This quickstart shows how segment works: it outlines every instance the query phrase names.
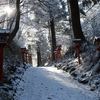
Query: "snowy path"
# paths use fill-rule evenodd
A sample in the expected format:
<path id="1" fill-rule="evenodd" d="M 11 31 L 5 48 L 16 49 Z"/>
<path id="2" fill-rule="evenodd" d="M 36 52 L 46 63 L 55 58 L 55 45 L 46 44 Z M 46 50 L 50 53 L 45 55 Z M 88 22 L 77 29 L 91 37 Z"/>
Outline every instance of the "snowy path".
<path id="1" fill-rule="evenodd" d="M 56 68 L 52 67 L 32 67 L 28 69 L 25 73 L 23 77 L 23 81 L 22 81 L 19 83 L 15 99 L 13 100 L 98 100 L 98 99 L 94 93 L 88 90 L 87 86 L 80 84 L 76 81 L 72 79 L 72 78 L 68 73 L 64 72 L 61 70 L 57 70 Z M 82 88 L 83 87 L 85 88 Z"/>

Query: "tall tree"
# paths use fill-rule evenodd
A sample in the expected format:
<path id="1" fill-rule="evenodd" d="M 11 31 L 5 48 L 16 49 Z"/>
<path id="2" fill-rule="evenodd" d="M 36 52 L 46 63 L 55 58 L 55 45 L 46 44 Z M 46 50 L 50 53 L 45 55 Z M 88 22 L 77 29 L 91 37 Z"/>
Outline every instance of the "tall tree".
<path id="1" fill-rule="evenodd" d="M 52 62 L 53 62 L 55 58 L 54 57 L 54 53 L 56 46 L 56 38 L 55 31 L 54 18 L 52 18 L 50 22 L 51 32 L 52 44 Z"/>
<path id="2" fill-rule="evenodd" d="M 80 16 L 79 11 L 78 0 L 69 0 L 71 12 L 72 24 L 74 36 L 76 39 L 80 39 L 79 38 L 83 41 L 87 41 L 86 40 L 82 31 L 82 30 L 80 22 Z"/>

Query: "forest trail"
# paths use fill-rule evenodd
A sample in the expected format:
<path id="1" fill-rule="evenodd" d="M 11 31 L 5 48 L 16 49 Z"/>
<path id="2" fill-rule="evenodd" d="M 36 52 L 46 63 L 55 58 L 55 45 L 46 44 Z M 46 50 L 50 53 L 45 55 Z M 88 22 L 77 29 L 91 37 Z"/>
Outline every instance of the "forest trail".
<path id="1" fill-rule="evenodd" d="M 26 70 L 22 78 L 22 80 L 19 84 L 16 91 L 17 91 L 16 96 L 15 95 L 14 100 L 98 100 L 98 99 L 95 93 L 91 91 L 89 91 L 89 87 L 85 85 L 80 84 L 75 80 L 67 73 L 61 70 L 57 70 L 57 68 L 53 67 L 31 67 Z"/>

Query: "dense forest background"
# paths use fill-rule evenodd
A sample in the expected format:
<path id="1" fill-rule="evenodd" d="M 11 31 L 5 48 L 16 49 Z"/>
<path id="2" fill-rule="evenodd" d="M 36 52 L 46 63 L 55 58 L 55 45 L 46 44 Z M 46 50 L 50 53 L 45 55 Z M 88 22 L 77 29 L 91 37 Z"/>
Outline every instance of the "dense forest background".
<path id="1" fill-rule="evenodd" d="M 0 20 L 0 28 L 3 29 L 8 29 L 11 31 L 7 43 L 10 46 L 13 40 L 20 48 L 22 47 L 26 47 L 33 56 L 33 65 L 41 66 L 41 58 L 43 58 L 44 59 L 46 64 L 50 64 L 50 63 L 54 62 L 54 51 L 56 47 L 57 43 L 62 45 L 62 50 L 61 52 L 63 59 L 66 55 L 69 49 L 72 53 L 74 49 L 70 47 L 73 47 L 72 43 L 73 39 L 81 39 L 83 44 L 84 48 L 82 48 L 82 51 L 85 51 L 86 47 L 86 43 L 93 44 L 91 45 L 97 46 L 97 44 L 94 44 L 94 40 L 95 36 L 98 37 L 100 33 L 100 30 L 99 25 L 100 27 L 99 18 L 100 18 L 99 7 L 100 5 L 99 0 L 73 0 L 75 1 L 69 0 L 53 0 L 55 1 L 47 0 L 34 0 L 36 1 L 30 0 L 23 0 L 25 1 L 17 0 L 16 1 L 10 0 L 3 0 L 5 1 L 1 1 L 0 12 L 1 15 Z"/>
<path id="2" fill-rule="evenodd" d="M 31 51 L 33 55 L 33 63 L 36 64 L 37 60 L 36 54 L 37 52 L 37 47 L 40 47 L 39 52 L 41 53 L 41 57 L 45 59 L 45 61 L 51 63 L 49 62 L 54 61 L 53 52 L 57 43 L 62 45 L 62 53 L 63 57 L 64 55 L 71 45 L 74 38 L 79 38 L 83 40 L 81 41 L 86 41 L 92 44 L 95 36 L 99 36 L 100 31 L 99 26 L 99 14 L 99 0 L 73 0 L 75 1 L 69 0 L 53 0 L 55 1 L 47 0 L 34 0 L 36 1 L 28 0 L 23 0 L 25 1 L 17 0 L 16 1 L 10 0 L 5 0 L 1 2 L 0 6 L 1 5 L 0 10 L 1 8 L 0 27 L 2 29 L 9 29 L 11 30 L 11 34 L 9 39 L 8 40 L 8 44 L 9 44 L 14 40 L 20 47 L 23 46 L 30 49 L 30 53 Z"/>

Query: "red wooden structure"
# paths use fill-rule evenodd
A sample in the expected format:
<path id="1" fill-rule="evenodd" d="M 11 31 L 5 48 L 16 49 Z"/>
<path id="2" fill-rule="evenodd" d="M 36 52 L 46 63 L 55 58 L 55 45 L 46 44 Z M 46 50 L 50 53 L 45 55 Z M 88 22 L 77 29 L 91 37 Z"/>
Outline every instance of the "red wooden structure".
<path id="1" fill-rule="evenodd" d="M 22 59 L 23 64 L 25 61 L 25 59 L 26 47 L 21 47 Z"/>
<path id="2" fill-rule="evenodd" d="M 61 62 L 62 59 L 61 54 L 61 45 L 56 45 L 56 48 L 54 52 L 55 62 Z"/>
<path id="3" fill-rule="evenodd" d="M 94 40 L 94 42 L 97 42 L 99 46 L 97 49 L 99 52 L 100 50 L 100 37 L 95 37 Z"/>
<path id="4" fill-rule="evenodd" d="M 44 58 L 41 58 L 41 61 L 43 67 L 44 65 Z"/>
<path id="5" fill-rule="evenodd" d="M 27 48 L 25 51 L 25 57 L 26 55 L 25 59 L 27 60 L 25 60 L 27 64 L 28 62 L 28 54 L 29 50 Z"/>
<path id="6" fill-rule="evenodd" d="M 57 51 L 55 49 L 54 54 L 55 62 L 57 62 Z"/>
<path id="7" fill-rule="evenodd" d="M 32 64 L 32 54 L 30 52 L 28 55 L 28 63 L 31 64 Z"/>
<path id="8" fill-rule="evenodd" d="M 80 56 L 79 51 L 79 50 L 81 46 L 81 39 L 74 39 L 73 41 L 75 48 L 78 59 L 78 63 L 81 64 Z"/>
<path id="9" fill-rule="evenodd" d="M 7 41 L 8 36 L 9 37 L 10 30 L 9 30 L 4 29 L 0 30 L 0 81 L 3 81 L 3 66 L 4 52 L 4 46 L 5 48 Z"/>

